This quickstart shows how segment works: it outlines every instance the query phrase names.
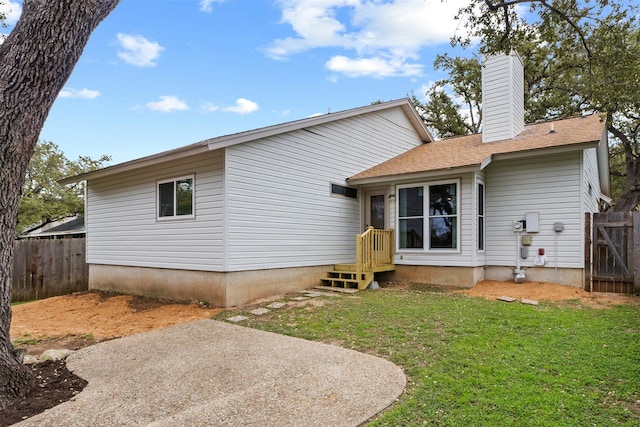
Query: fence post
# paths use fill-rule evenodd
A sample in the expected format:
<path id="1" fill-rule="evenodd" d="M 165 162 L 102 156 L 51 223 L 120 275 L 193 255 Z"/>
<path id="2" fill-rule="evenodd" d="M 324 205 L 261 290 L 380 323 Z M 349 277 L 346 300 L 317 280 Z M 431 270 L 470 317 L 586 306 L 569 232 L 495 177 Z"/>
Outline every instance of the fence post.
<path id="1" fill-rule="evenodd" d="M 633 266 L 633 278 L 634 282 L 633 284 L 634 294 L 640 294 L 640 212 L 635 211 L 632 213 L 633 235 L 633 248 L 632 252 Z"/>
<path id="2" fill-rule="evenodd" d="M 592 240 L 592 214 L 586 211 L 585 216 L 585 222 L 584 239 L 585 243 L 584 250 L 584 268 L 585 272 L 584 276 L 585 280 L 584 285 L 584 290 L 590 292 L 592 291 L 591 284 L 592 270 L 592 248 L 591 244 Z"/>

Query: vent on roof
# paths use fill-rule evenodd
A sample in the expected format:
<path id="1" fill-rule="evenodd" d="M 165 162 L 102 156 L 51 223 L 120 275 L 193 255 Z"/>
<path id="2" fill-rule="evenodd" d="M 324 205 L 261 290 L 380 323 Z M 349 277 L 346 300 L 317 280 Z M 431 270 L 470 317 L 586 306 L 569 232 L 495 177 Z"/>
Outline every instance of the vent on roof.
<path id="1" fill-rule="evenodd" d="M 484 58 L 482 81 L 483 97 L 483 142 L 489 142 L 510 139 L 519 134 L 524 128 L 524 70 L 522 61 L 515 51 L 509 55 L 503 54 Z"/>

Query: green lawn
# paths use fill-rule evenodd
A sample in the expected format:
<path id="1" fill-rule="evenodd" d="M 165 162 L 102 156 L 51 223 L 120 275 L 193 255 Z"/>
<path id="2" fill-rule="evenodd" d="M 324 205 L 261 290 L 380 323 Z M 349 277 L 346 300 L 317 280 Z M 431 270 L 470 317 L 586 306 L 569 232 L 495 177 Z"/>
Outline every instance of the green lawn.
<path id="1" fill-rule="evenodd" d="M 408 379 L 407 389 L 398 402 L 369 424 L 374 426 L 425 425 L 458 426 L 640 426 L 640 306 L 615 306 L 609 309 L 582 308 L 577 302 L 559 304 L 543 303 L 538 306 L 475 299 L 429 287 L 417 287 L 412 289 L 385 289 L 361 292 L 355 296 L 323 297 L 324 306 L 281 309 L 246 321 L 246 326 L 317 341 L 325 341 L 385 358 L 402 367 Z M 240 314 L 234 311 L 220 313 L 218 319 Z"/>

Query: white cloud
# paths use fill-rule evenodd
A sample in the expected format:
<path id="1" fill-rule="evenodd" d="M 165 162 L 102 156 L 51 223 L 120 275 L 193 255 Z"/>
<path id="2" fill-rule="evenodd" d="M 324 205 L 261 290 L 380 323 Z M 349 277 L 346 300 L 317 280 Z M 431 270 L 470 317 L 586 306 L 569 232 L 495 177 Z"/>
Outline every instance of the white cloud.
<path id="1" fill-rule="evenodd" d="M 156 62 L 160 55 L 160 52 L 165 49 L 156 42 L 152 42 L 141 36 L 136 36 L 122 33 L 118 33 L 117 36 L 119 44 L 122 49 L 118 53 L 118 57 L 119 57 L 129 64 L 141 67 L 151 67 L 156 65 Z"/>
<path id="2" fill-rule="evenodd" d="M 338 55 L 333 57 L 326 63 L 326 67 L 330 70 L 351 77 L 356 77 L 369 76 L 379 78 L 390 76 L 396 76 L 400 75 L 405 76 L 419 75 L 421 73 L 422 65 L 408 63 L 401 59 L 386 59 L 378 57 L 370 58 L 361 58 L 353 59 L 343 56 Z"/>
<path id="3" fill-rule="evenodd" d="M 225 0 L 200 0 L 200 11 L 206 12 L 207 13 L 211 13 L 212 11 L 212 7 L 213 3 L 221 3 Z"/>
<path id="4" fill-rule="evenodd" d="M 4 0 L 0 5 L 0 15 L 5 15 L 5 24 L 11 26 L 15 24 L 18 20 L 20 16 L 22 11 L 22 7 L 21 3 L 15 1 L 9 0 Z"/>
<path id="5" fill-rule="evenodd" d="M 202 106 L 202 111 L 206 113 L 215 112 L 221 109 L 220 108 L 220 107 L 213 104 L 209 102 L 204 102 Z"/>
<path id="6" fill-rule="evenodd" d="M 223 107 L 215 105 L 209 102 L 204 102 L 201 108 L 203 112 L 208 113 L 219 111 L 235 113 L 243 115 L 251 113 L 256 111 L 259 109 L 259 105 L 255 102 L 252 101 L 245 98 L 240 98 L 236 100 L 235 105 L 231 106 Z"/>
<path id="7" fill-rule="evenodd" d="M 100 91 L 95 90 L 91 90 L 86 88 L 80 89 L 66 88 L 61 90 L 58 96 L 60 98 L 72 98 L 89 99 L 93 99 L 101 95 Z"/>
<path id="8" fill-rule="evenodd" d="M 259 105 L 254 102 L 244 98 L 240 98 L 236 100 L 236 104 L 233 106 L 221 108 L 222 111 L 235 113 L 243 115 L 251 113 L 256 111 L 259 109 Z"/>
<path id="9" fill-rule="evenodd" d="M 267 56 L 276 59 L 285 59 L 291 55 L 312 49 L 326 47 L 340 48 L 354 52 L 351 58 L 341 55 L 330 59 L 327 63 L 328 69 L 348 76 L 362 76 L 367 75 L 379 77 L 395 75 L 419 75 L 422 64 L 418 63 L 420 48 L 447 43 L 459 28 L 457 22 L 453 19 L 459 8 L 468 4 L 468 0 L 392 0 L 384 2 L 377 0 L 279 0 L 282 13 L 282 22 L 290 25 L 296 35 L 276 40 L 265 50 Z"/>
<path id="10" fill-rule="evenodd" d="M 160 96 L 160 100 L 155 102 L 150 102 L 146 104 L 147 108 L 154 111 L 165 112 L 177 111 L 182 110 L 186 110 L 189 108 L 187 103 L 174 96 Z"/>

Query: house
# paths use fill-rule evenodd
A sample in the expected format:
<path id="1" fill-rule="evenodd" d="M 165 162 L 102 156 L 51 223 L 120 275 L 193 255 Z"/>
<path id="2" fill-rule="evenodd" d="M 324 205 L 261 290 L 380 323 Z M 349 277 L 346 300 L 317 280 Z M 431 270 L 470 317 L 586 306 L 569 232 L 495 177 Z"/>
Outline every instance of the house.
<path id="1" fill-rule="evenodd" d="M 49 239 L 72 238 L 80 238 L 85 237 L 85 231 L 84 216 L 80 215 L 76 215 L 74 216 L 66 217 L 40 224 L 25 231 L 18 236 L 19 239 Z"/>
<path id="2" fill-rule="evenodd" d="M 487 59 L 484 74 L 484 133 L 435 142 L 408 99 L 387 102 L 206 140 L 195 144 L 62 180 L 62 184 L 86 179 L 87 257 L 90 271 L 89 288 L 186 300 L 200 300 L 221 306 L 231 306 L 275 294 L 323 284 L 334 286 L 366 286 L 376 271 L 399 280 L 469 287 L 483 279 L 512 280 L 550 280 L 576 286 L 583 283 L 585 214 L 598 211 L 600 203 L 609 199 L 606 125 L 595 115 L 524 126 L 522 64 L 516 53 Z"/>

